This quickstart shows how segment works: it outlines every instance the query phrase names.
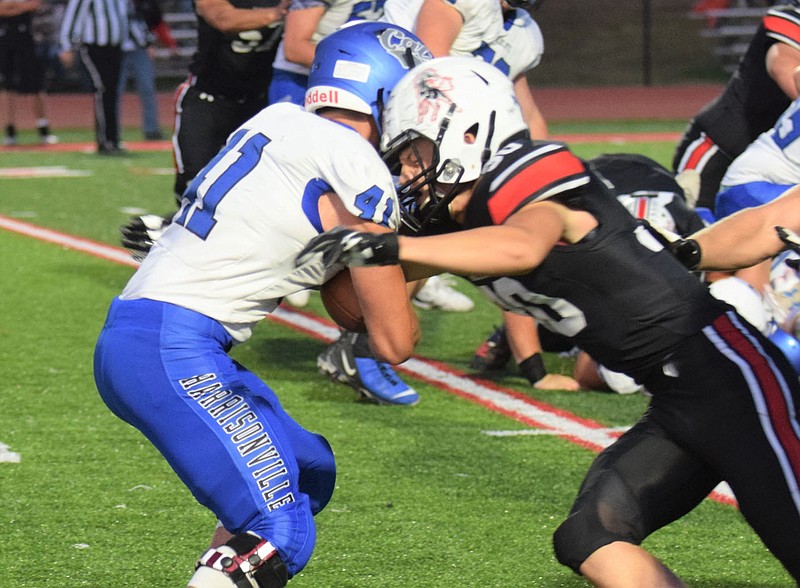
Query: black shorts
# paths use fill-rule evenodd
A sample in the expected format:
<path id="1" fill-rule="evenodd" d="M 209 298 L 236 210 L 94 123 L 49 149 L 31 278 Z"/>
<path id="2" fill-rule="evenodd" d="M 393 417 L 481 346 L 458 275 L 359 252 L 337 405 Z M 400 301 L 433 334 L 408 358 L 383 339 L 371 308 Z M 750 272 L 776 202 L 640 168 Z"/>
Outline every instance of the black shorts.
<path id="1" fill-rule="evenodd" d="M 43 64 L 36 50 L 36 46 L 32 36 L 29 32 L 22 32 L 8 31 L 6 35 L 0 36 L 0 83 L 4 89 L 24 94 L 31 94 L 43 91 L 44 87 L 44 69 Z"/>
<path id="2" fill-rule="evenodd" d="M 796 375 L 781 352 L 736 314 L 723 314 L 700 333 L 687 339 L 670 361 L 640 380 L 654 397 L 645 416 L 616 442 L 602 452 L 591 466 L 568 519 L 555 534 L 558 559 L 576 570 L 594 550 L 618 540 L 639 545 L 650 533 L 679 518 L 696 506 L 719 481 L 727 481 L 737 498 L 742 515 L 795 579 L 800 579 L 800 431 L 797 409 L 800 404 L 800 389 Z"/>
<path id="3" fill-rule="evenodd" d="M 177 137 L 174 154 L 176 166 L 175 195 L 179 197 L 193 178 L 219 151 L 225 144 L 229 135 L 241 125 L 267 106 L 265 95 L 248 98 L 231 98 L 207 93 L 192 85 L 191 80 L 179 86 L 176 99 L 176 117 L 175 126 Z"/>

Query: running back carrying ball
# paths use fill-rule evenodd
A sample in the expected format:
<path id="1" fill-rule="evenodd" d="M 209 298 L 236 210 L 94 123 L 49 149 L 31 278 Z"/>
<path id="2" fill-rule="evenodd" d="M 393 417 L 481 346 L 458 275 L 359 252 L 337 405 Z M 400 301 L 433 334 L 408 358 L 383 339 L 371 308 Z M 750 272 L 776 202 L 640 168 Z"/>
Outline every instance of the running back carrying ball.
<path id="1" fill-rule="evenodd" d="M 367 332 L 362 311 L 353 287 L 352 280 L 348 269 L 344 269 L 320 287 L 321 298 L 324 306 L 329 315 L 338 325 L 346 330 L 356 332 Z"/>

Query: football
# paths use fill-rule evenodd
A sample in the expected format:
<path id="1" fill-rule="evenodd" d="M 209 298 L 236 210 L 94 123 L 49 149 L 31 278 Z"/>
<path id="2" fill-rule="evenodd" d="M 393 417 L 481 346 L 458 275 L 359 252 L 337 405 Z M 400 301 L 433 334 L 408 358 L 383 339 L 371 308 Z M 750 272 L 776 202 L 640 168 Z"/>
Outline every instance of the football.
<path id="1" fill-rule="evenodd" d="M 366 326 L 358 299 L 354 290 L 349 270 L 345 268 L 320 287 L 321 299 L 326 310 L 332 319 L 342 328 L 354 332 L 366 332 Z"/>

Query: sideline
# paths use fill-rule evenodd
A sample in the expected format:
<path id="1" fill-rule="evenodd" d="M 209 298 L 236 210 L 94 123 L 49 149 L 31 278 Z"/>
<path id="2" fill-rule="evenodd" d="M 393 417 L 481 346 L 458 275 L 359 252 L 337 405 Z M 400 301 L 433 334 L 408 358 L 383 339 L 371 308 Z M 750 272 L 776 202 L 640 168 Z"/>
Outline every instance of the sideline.
<path id="1" fill-rule="evenodd" d="M 620 434 L 619 430 L 609 429 L 594 420 L 582 418 L 489 381 L 474 378 L 443 363 L 422 357 L 414 356 L 396 368 L 402 372 L 424 381 L 436 388 L 461 397 L 537 430 L 542 430 L 597 453 L 615 441 Z M 138 263 L 131 259 L 127 250 L 44 228 L 0 214 L 0 228 L 19 234 L 78 251 L 130 267 L 137 267 Z M 329 343 L 338 337 L 339 329 L 330 321 L 308 312 L 281 306 L 267 318 Z M 737 503 L 730 488 L 724 482 L 709 496 L 712 500 L 733 506 Z"/>

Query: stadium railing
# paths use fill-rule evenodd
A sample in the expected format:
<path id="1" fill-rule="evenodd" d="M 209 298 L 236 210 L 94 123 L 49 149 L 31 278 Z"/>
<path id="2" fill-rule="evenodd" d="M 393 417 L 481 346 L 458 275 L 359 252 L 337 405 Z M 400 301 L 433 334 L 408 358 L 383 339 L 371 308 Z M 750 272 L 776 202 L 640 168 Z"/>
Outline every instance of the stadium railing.
<path id="1" fill-rule="evenodd" d="M 766 7 L 737 7 L 733 8 L 708 10 L 700 14 L 693 13 L 691 17 L 706 19 L 708 26 L 702 30 L 701 36 L 715 40 L 714 53 L 720 60 L 726 71 L 732 73 L 748 46 L 750 41 L 767 9 Z"/>

